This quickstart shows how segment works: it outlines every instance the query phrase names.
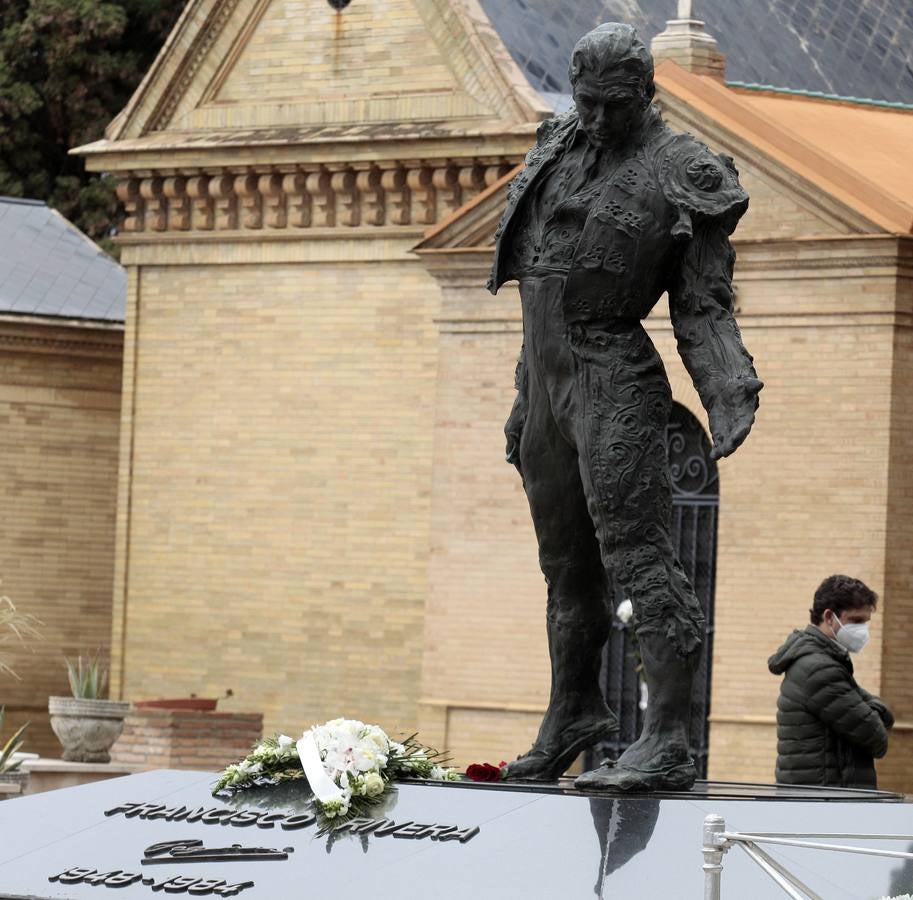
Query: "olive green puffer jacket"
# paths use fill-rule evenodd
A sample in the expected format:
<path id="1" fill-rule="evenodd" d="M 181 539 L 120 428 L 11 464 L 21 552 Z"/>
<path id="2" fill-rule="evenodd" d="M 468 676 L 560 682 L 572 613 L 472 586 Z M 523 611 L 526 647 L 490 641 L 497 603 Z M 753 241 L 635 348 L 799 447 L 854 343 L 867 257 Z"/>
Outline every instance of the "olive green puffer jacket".
<path id="1" fill-rule="evenodd" d="M 876 778 L 873 758 L 881 758 L 887 751 L 888 729 L 893 725 L 893 716 L 884 704 L 861 688 L 853 677 L 853 664 L 846 649 L 811 624 L 803 631 L 794 631 L 767 663 L 774 675 L 785 674 L 780 691 L 777 716 L 778 753 L 775 777 L 778 783 L 875 788 Z"/>

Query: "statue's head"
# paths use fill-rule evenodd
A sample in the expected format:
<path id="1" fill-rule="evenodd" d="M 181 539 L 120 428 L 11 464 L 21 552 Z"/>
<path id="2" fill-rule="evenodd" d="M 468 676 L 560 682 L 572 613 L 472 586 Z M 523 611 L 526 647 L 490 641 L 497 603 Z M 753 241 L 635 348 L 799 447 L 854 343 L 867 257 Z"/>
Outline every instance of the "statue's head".
<path id="1" fill-rule="evenodd" d="M 645 111 L 651 102 L 655 91 L 653 78 L 654 70 L 652 56 L 631 25 L 607 22 L 580 38 L 574 48 L 569 69 L 569 76 L 581 125 L 590 143 L 598 147 L 610 148 L 622 144 L 634 126 L 641 122 Z"/>

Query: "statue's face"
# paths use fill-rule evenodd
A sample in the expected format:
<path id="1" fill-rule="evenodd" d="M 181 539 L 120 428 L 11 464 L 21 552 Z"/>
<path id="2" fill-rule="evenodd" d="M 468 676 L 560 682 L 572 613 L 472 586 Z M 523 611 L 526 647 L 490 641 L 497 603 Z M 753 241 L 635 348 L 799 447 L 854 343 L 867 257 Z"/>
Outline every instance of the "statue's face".
<path id="1" fill-rule="evenodd" d="M 640 121 L 644 107 L 643 95 L 630 81 L 630 77 L 620 74 L 616 79 L 611 75 L 598 81 L 589 71 L 583 71 L 573 86 L 573 94 L 581 125 L 590 143 L 596 147 L 611 149 L 624 143 L 633 126 Z"/>

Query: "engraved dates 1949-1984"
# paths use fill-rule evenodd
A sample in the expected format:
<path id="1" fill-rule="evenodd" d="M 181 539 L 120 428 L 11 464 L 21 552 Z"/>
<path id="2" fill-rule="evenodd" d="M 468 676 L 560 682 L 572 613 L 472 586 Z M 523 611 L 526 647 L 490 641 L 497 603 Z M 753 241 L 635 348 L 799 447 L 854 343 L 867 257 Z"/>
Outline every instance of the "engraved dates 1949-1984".
<path id="1" fill-rule="evenodd" d="M 165 877 L 158 879 L 131 872 L 118 870 L 100 872 L 92 868 L 72 867 L 66 871 L 50 877 L 48 881 L 71 885 L 83 884 L 113 888 L 126 887 L 140 882 L 154 890 L 169 893 L 185 893 L 195 896 L 209 896 L 232 897 L 255 885 L 252 881 L 241 882 L 230 884 L 223 880 L 181 875 Z"/>

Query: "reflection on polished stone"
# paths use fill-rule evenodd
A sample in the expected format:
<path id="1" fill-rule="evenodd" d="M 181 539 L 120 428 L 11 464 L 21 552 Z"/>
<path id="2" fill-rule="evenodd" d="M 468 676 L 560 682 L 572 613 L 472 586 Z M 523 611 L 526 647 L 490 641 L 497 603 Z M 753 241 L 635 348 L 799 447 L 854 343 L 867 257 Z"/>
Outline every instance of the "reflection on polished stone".
<path id="1" fill-rule="evenodd" d="M 234 792 L 221 792 L 214 796 L 225 805 L 239 809 L 281 810 L 297 814 L 303 814 L 310 811 L 313 795 L 304 779 L 270 786 L 254 787 Z"/>
<path id="2" fill-rule="evenodd" d="M 632 857 L 646 848 L 653 834 L 660 811 L 660 800 L 652 796 L 641 798 L 618 797 L 613 799 L 591 798 L 589 802 L 594 825 L 599 839 L 601 854 L 599 873 L 594 890 L 598 897 L 602 898 L 606 878 L 619 868 L 629 862 Z"/>

